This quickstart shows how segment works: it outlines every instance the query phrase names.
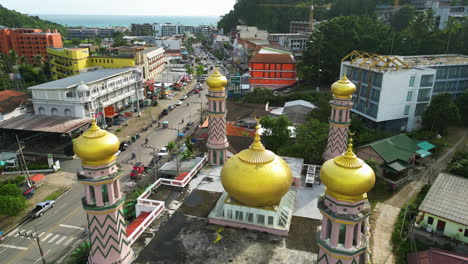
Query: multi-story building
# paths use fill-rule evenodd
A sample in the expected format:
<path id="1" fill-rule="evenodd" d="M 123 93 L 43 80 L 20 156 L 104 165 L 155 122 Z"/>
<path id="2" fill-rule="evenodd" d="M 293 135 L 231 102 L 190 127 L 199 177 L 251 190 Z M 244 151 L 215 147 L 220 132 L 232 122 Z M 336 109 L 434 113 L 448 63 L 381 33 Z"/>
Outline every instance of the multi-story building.
<path id="1" fill-rule="evenodd" d="M 40 55 L 44 58 L 47 59 L 46 47 L 61 48 L 62 46 L 62 41 L 61 34 L 56 30 L 47 30 L 44 32 L 40 29 L 8 28 L 0 29 L 0 52 L 8 54 L 10 50 L 14 50 L 19 56 L 25 56 L 29 63 L 34 63 L 35 60 L 34 55 Z"/>
<path id="2" fill-rule="evenodd" d="M 151 23 L 145 23 L 143 24 L 131 24 L 131 28 L 130 29 L 133 34 L 138 35 L 146 35 L 150 36 L 153 35 L 153 24 Z"/>
<path id="3" fill-rule="evenodd" d="M 297 33 L 276 33 L 274 34 L 269 34 L 268 39 L 268 40 L 271 45 L 278 45 L 285 49 L 292 51 L 304 51 L 306 48 L 307 42 L 309 41 L 309 37 L 305 34 Z"/>
<path id="4" fill-rule="evenodd" d="M 235 28 L 239 31 L 238 35 L 238 39 L 251 39 L 264 40 L 268 40 L 268 31 L 264 30 L 260 30 L 256 27 L 252 27 L 243 25 L 239 25 Z"/>
<path id="5" fill-rule="evenodd" d="M 208 38 L 211 38 L 211 34 L 213 33 L 213 27 L 208 25 L 199 25 L 201 26 L 197 26 L 194 30 L 195 35 L 196 34 L 200 34 Z"/>
<path id="6" fill-rule="evenodd" d="M 296 74 L 296 63 L 291 53 L 266 47 L 263 47 L 258 53 L 251 58 L 249 65 L 251 78 L 250 79 L 250 87 L 265 87 L 271 89 L 278 89 L 296 84 L 297 79 Z"/>
<path id="7" fill-rule="evenodd" d="M 307 34 L 311 32 L 309 21 L 308 19 L 291 19 L 290 22 L 290 33 L 300 33 Z"/>
<path id="8" fill-rule="evenodd" d="M 102 68 L 117 68 L 134 67 L 136 64 L 136 59 L 131 55 L 107 55 L 91 56 L 89 53 L 89 49 L 85 48 L 63 48 L 57 49 L 48 47 L 47 52 L 51 66 L 52 75 L 53 79 L 59 79 L 75 75 L 81 73 L 91 71 Z"/>
<path id="9" fill-rule="evenodd" d="M 179 33 L 180 27 L 185 27 L 177 24 L 167 23 L 155 23 L 154 25 L 153 23 L 153 28 L 154 36 L 157 37 L 169 37 L 180 34 Z"/>
<path id="10" fill-rule="evenodd" d="M 165 49 L 163 50 L 180 50 L 182 46 L 182 41 L 180 38 L 170 37 L 162 37 L 154 39 L 154 43 L 157 47 L 161 47 Z"/>
<path id="11" fill-rule="evenodd" d="M 468 6 L 465 1 L 459 0 L 411 0 L 410 3 L 412 5 L 419 11 L 425 11 L 431 9 L 434 11 L 436 18 L 437 16 L 439 21 L 438 23 L 439 29 L 445 29 L 449 20 L 462 18 L 468 16 Z"/>
<path id="12" fill-rule="evenodd" d="M 144 63 L 143 72 L 144 80 L 148 80 L 147 79 L 151 80 L 155 78 L 157 74 L 163 71 L 164 70 L 164 66 L 166 62 L 166 58 L 164 55 L 164 49 L 162 48 L 148 48 L 150 49 L 146 49 L 143 51 L 144 57 Z"/>
<path id="13" fill-rule="evenodd" d="M 421 115 L 429 104 L 433 96 L 442 93 L 451 93 L 454 97 L 468 89 L 468 56 L 452 54 L 438 55 L 404 56 L 386 56 L 374 54 L 362 53 L 354 51 L 343 59 L 341 66 L 341 75 L 346 74 L 352 82 L 356 84 L 357 88 L 356 96 L 352 97 L 354 104 L 352 112 L 360 116 L 372 126 L 391 131 L 399 131 L 404 130 L 411 131 L 421 126 Z"/>
<path id="14" fill-rule="evenodd" d="M 124 32 L 129 30 L 128 28 L 122 27 L 113 27 L 111 28 L 69 28 L 68 31 L 68 39 L 88 39 L 103 38 L 112 37 L 112 35 L 116 32 Z"/>
<path id="15" fill-rule="evenodd" d="M 133 68 L 124 68 L 122 69 L 103 69 L 92 72 L 84 73 L 70 77 L 34 86 L 28 88 L 32 93 L 34 109 L 35 114 L 54 116 L 61 116 L 94 118 L 96 114 L 104 112 L 104 108 L 109 107 L 113 107 L 116 112 L 144 98 L 140 70 Z"/>
<path id="16" fill-rule="evenodd" d="M 376 13 L 377 18 L 387 25 L 389 25 L 392 17 L 394 14 L 396 9 L 395 8 L 393 5 L 376 5 L 375 13 Z"/>
<path id="17" fill-rule="evenodd" d="M 195 30 L 194 26 L 188 26 L 180 25 L 179 28 L 179 32 L 177 32 L 181 35 L 184 34 L 193 34 Z"/>

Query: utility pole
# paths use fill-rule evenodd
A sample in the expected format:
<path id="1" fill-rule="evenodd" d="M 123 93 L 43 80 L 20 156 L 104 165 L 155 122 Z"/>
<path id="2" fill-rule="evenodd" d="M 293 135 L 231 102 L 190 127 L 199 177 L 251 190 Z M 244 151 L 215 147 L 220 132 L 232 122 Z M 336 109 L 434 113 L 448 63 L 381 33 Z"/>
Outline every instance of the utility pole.
<path id="1" fill-rule="evenodd" d="M 17 134 L 16 137 L 18 145 L 21 158 L 21 163 L 23 164 L 22 168 L 24 165 L 24 170 L 26 174 L 28 186 L 31 187 L 31 184 L 30 177 L 26 162 L 25 161 L 24 156 L 22 151 L 22 147 L 19 140 L 19 139 Z"/>
<path id="2" fill-rule="evenodd" d="M 36 240 L 39 250 L 42 260 L 43 264 L 47 264 L 46 259 L 45 261 L 44 254 L 42 248 L 40 244 L 40 241 L 38 233 L 36 226 L 34 224 L 35 234 L 31 233 L 32 234 L 29 234 L 25 232 L 24 233 L 18 232 L 18 235 L 24 237 L 29 237 L 35 239 L 37 239 Z"/>

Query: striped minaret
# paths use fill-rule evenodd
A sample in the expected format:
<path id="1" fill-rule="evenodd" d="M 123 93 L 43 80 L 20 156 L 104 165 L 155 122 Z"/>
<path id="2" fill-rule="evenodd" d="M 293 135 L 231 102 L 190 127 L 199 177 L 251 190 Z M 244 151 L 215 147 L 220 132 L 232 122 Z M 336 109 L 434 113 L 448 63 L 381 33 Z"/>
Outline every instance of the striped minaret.
<path id="1" fill-rule="evenodd" d="M 328 140 L 326 150 L 323 156 L 324 161 L 326 161 L 342 154 L 347 150 L 347 140 L 349 127 L 351 122 L 350 115 L 350 110 L 353 106 L 352 95 L 356 90 L 356 86 L 346 78 L 345 74 L 342 79 L 334 83 L 331 88 L 333 95 L 333 99 L 330 103 L 331 107 L 331 116 L 329 120 L 329 129 Z"/>
<path id="2" fill-rule="evenodd" d="M 85 196 L 82 200 L 83 208 L 87 215 L 89 233 L 89 237 L 91 245 L 88 261 L 89 264 L 109 264 L 120 263 L 124 264 L 131 263 L 134 257 L 133 251 L 127 241 L 126 226 L 123 211 L 123 205 L 126 197 L 121 193 L 119 180 L 123 173 L 117 166 L 116 157 L 114 154 L 118 151 L 119 145 L 119 140 L 115 135 L 99 128 L 94 119 L 89 130 L 84 133 L 74 142 L 74 150 L 77 156 L 81 158 L 84 173 L 78 176 L 78 181 L 84 186 L 85 192 Z"/>
<path id="3" fill-rule="evenodd" d="M 209 92 L 207 96 L 209 104 L 208 112 L 209 130 L 207 143 L 208 153 L 208 163 L 211 165 L 223 165 L 227 159 L 227 149 L 229 144 L 226 135 L 226 96 L 225 87 L 227 83 L 227 79 L 219 73 L 217 67 L 215 71 L 206 81 L 206 82 L 209 87 Z"/>

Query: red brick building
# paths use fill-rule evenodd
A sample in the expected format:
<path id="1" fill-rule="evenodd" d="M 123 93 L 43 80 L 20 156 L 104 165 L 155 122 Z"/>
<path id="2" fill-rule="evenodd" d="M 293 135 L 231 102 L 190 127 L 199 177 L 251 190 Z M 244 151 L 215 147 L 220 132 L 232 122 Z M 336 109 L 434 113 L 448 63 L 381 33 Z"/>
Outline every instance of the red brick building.
<path id="1" fill-rule="evenodd" d="M 25 56 L 29 63 L 34 63 L 34 56 L 38 54 L 47 59 L 46 47 L 61 48 L 63 47 L 61 35 L 57 30 L 46 30 L 44 33 L 41 29 L 7 28 L 5 29 L 0 29 L 0 52 L 8 54 L 10 50 L 15 50 L 18 56 Z"/>
<path id="2" fill-rule="evenodd" d="M 291 53 L 270 48 L 264 47 L 250 59 L 249 67 L 250 69 L 250 83 L 251 87 L 265 87 L 274 90 L 294 85 L 297 80 L 296 63 Z"/>

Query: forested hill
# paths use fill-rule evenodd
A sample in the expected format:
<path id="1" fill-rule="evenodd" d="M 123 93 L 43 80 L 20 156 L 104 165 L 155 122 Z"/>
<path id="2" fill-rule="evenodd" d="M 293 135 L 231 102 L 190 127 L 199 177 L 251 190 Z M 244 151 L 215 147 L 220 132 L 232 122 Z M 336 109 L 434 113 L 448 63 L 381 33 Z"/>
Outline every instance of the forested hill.
<path id="1" fill-rule="evenodd" d="M 23 28 L 28 28 L 51 29 L 58 29 L 62 34 L 66 33 L 65 27 L 59 24 L 55 23 L 45 20 L 41 20 L 39 17 L 22 14 L 13 10 L 10 10 L 0 5 L 0 26 L 8 27 Z"/>
<path id="2" fill-rule="evenodd" d="M 217 26 L 223 28 L 226 33 L 233 29 L 238 25 L 256 26 L 261 29 L 267 30 L 271 33 L 282 33 L 289 32 L 289 22 L 291 18 L 296 18 L 309 19 L 311 1 L 314 6 L 314 19 L 319 21 L 330 19 L 337 16 L 358 15 L 364 15 L 373 16 L 376 4 L 383 4 L 392 5 L 394 0 L 305 0 L 237 0 L 233 10 L 223 16 Z M 408 2 L 410 0 L 400 0 L 401 4 Z"/>

